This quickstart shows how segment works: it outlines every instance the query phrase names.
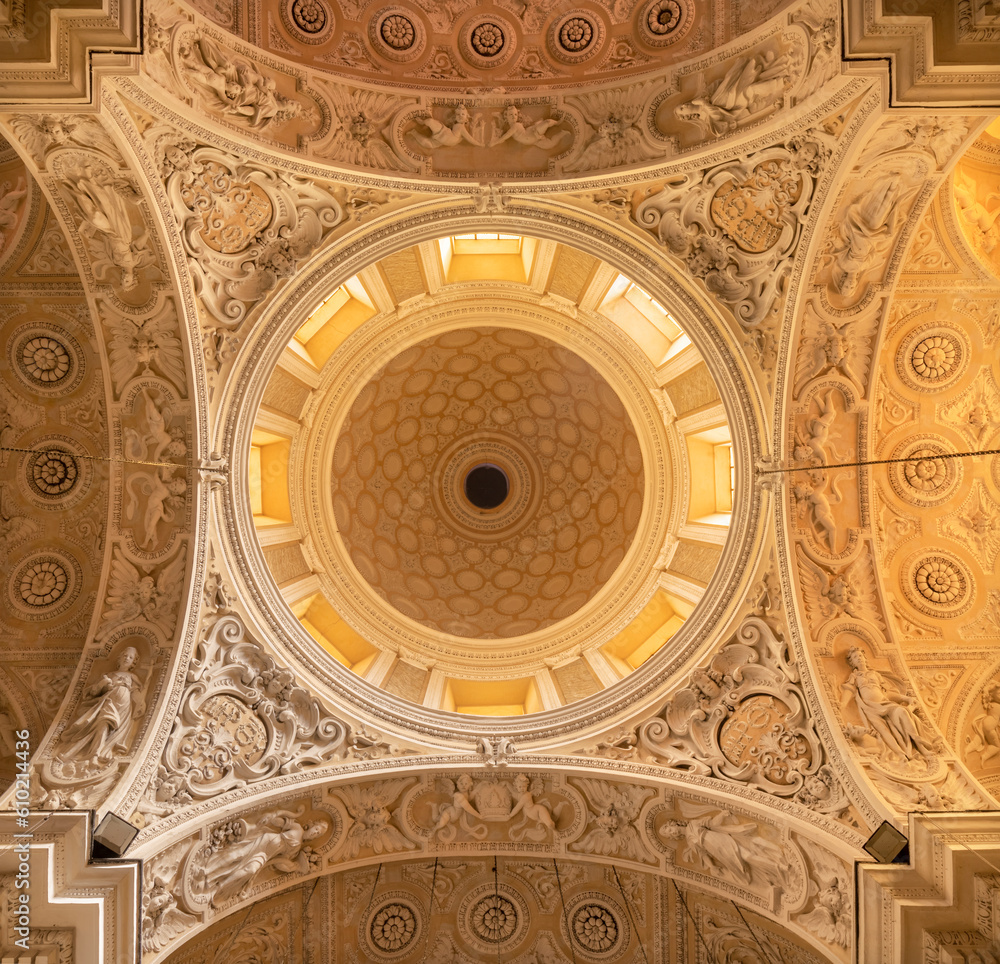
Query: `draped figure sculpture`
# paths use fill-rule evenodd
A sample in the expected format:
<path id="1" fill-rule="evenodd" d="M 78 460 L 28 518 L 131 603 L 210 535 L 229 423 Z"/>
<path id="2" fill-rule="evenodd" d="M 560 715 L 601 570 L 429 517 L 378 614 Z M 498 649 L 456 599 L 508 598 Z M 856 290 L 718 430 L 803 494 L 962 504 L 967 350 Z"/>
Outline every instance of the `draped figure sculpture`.
<path id="1" fill-rule="evenodd" d="M 911 708 L 916 704 L 915 698 L 907 695 L 894 686 L 880 672 L 868 669 L 866 653 L 858 647 L 851 647 L 846 656 L 846 660 L 852 672 L 842 687 L 844 691 L 844 703 L 853 700 L 865 726 L 891 751 L 911 760 L 916 752 L 926 757 L 933 755 L 934 750 L 921 735 L 918 723 Z"/>
<path id="2" fill-rule="evenodd" d="M 109 763 L 116 751 L 126 750 L 132 721 L 145 710 L 145 706 L 141 694 L 141 681 L 132 671 L 138 661 L 138 651 L 132 647 L 126 647 L 118 658 L 115 670 L 102 676 L 98 682 L 86 690 L 80 716 L 64 732 L 63 739 L 69 743 L 58 753 L 61 758 L 85 765 L 97 765 Z"/>
<path id="3" fill-rule="evenodd" d="M 754 878 L 762 879 L 778 887 L 790 865 L 781 846 L 760 836 L 760 828 L 754 823 L 731 823 L 732 816 L 727 810 L 713 814 L 694 817 L 686 822 L 673 820 L 665 822 L 657 831 L 663 840 L 683 840 L 685 844 L 684 858 L 699 862 L 707 871 L 727 875 L 741 884 L 750 885 Z"/>
<path id="4" fill-rule="evenodd" d="M 206 892 L 212 891 L 212 905 L 217 906 L 230 897 L 245 894 L 260 871 L 269 866 L 284 873 L 307 872 L 311 869 L 309 842 L 317 839 L 329 829 L 329 822 L 323 818 L 304 823 L 294 814 L 284 811 L 277 811 L 264 816 L 258 825 L 251 829 L 241 820 L 243 836 L 211 853 L 199 873 L 201 889 Z"/>

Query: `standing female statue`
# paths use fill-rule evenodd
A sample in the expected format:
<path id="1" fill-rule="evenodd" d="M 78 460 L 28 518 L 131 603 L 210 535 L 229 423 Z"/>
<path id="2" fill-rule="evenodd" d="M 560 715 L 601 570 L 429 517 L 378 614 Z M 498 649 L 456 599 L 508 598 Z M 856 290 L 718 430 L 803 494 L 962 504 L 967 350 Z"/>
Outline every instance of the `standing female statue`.
<path id="1" fill-rule="evenodd" d="M 138 651 L 133 647 L 127 647 L 120 653 L 115 670 L 102 676 L 98 682 L 86 690 L 82 713 L 64 732 L 63 739 L 70 743 L 58 754 L 63 758 L 96 765 L 108 763 L 116 751 L 126 749 L 132 720 L 144 711 L 145 705 L 141 695 L 141 681 L 132 671 L 138 661 Z"/>

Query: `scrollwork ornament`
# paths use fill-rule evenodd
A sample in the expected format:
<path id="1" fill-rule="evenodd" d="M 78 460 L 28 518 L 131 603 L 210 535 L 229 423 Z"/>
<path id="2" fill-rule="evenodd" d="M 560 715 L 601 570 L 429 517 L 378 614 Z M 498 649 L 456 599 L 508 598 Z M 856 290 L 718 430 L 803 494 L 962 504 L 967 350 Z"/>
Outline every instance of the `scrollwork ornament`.
<path id="1" fill-rule="evenodd" d="M 812 134 L 703 171 L 672 176 L 660 190 L 640 201 L 634 208 L 633 218 L 642 227 L 652 232 L 671 254 L 682 261 L 693 276 L 702 280 L 709 292 L 733 310 L 741 324 L 749 328 L 759 325 L 769 314 L 788 281 L 800 235 L 800 227 L 809 212 L 819 160 L 829 154 L 824 135 Z"/>
<path id="2" fill-rule="evenodd" d="M 213 148 L 201 147 L 187 151 L 187 163 L 167 177 L 166 188 L 178 223 L 197 292 L 209 313 L 227 328 L 240 324 L 250 310 L 281 282 L 293 275 L 299 262 L 312 254 L 327 233 L 344 218 L 342 207 L 330 193 L 306 178 L 246 161 Z"/>
<path id="3" fill-rule="evenodd" d="M 792 797 L 803 787 L 806 778 L 817 773 L 824 762 L 823 746 L 810 718 L 797 669 L 784 642 L 759 618 L 750 616 L 705 668 L 697 669 L 657 716 L 638 727 L 639 747 L 653 760 L 690 773 L 753 785 L 779 796 Z"/>
<path id="4" fill-rule="evenodd" d="M 291 773 L 323 764 L 343 755 L 348 728 L 321 708 L 318 702 L 296 683 L 294 675 L 276 664 L 258 643 L 246 638 L 243 622 L 233 615 L 225 615 L 215 622 L 193 659 L 172 734 L 164 752 L 164 764 L 169 773 L 182 777 L 183 790 L 196 800 L 208 798 L 233 788 L 260 781 L 277 774 Z"/>

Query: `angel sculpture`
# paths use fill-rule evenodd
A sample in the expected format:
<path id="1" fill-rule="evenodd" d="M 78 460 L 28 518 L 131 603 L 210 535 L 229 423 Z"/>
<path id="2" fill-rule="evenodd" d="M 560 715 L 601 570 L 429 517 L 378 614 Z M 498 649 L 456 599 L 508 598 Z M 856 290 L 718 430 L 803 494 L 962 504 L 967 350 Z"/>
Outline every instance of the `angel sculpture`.
<path id="1" fill-rule="evenodd" d="M 593 815 L 591 819 L 592 829 L 579 841 L 579 849 L 584 852 L 601 855 L 614 855 L 630 859 L 640 859 L 643 847 L 634 824 L 637 819 L 646 795 L 651 792 L 645 788 L 628 785 L 618 785 L 600 780 L 589 779 L 579 781 Z"/>
<path id="2" fill-rule="evenodd" d="M 804 422 L 805 434 L 799 434 L 795 452 L 796 459 L 815 460 L 822 465 L 828 464 L 832 458 L 839 461 L 847 457 L 845 453 L 843 457 L 833 445 L 831 439 L 831 430 L 838 413 L 833 398 L 835 389 L 829 389 L 824 398 L 818 399 L 819 413 L 807 417 Z"/>
<path id="3" fill-rule="evenodd" d="M 66 181 L 82 214 L 80 233 L 91 241 L 97 251 L 93 258 L 95 273 L 101 272 L 103 278 L 109 272 L 119 272 L 121 290 L 129 291 L 138 285 L 137 271 L 155 261 L 155 254 L 147 247 L 148 231 L 134 239 L 130 205 L 138 196 L 134 188 L 129 182 L 87 165 L 76 173 L 66 175 Z"/>
<path id="4" fill-rule="evenodd" d="M 849 879 L 845 866 L 821 848 L 803 838 L 802 844 L 812 864 L 813 872 L 808 884 L 809 897 L 815 899 L 814 909 L 798 917 L 798 923 L 821 940 L 846 948 L 853 935 L 851 912 L 853 882 Z"/>
<path id="5" fill-rule="evenodd" d="M 678 119 L 695 124 L 701 128 L 704 136 L 719 137 L 732 131 L 753 115 L 780 107 L 783 95 L 788 85 L 785 73 L 788 67 L 787 57 L 768 54 L 760 57 L 740 58 L 721 80 L 709 88 L 708 92 L 676 107 L 674 113 Z"/>
<path id="6" fill-rule="evenodd" d="M 636 163 L 659 156 L 661 152 L 647 145 L 638 124 L 642 115 L 647 93 L 645 87 L 637 90 L 625 89 L 598 92 L 586 98 L 573 99 L 595 132 L 580 155 L 573 161 L 564 165 L 567 171 L 586 171 Z"/>
<path id="7" fill-rule="evenodd" d="M 964 776 L 949 772 L 944 781 L 936 785 L 929 782 L 906 784 L 893 780 L 881 773 L 873 773 L 873 779 L 877 788 L 893 807 L 903 812 L 926 811 L 965 811 L 983 808 L 983 801 Z"/>
<path id="8" fill-rule="evenodd" d="M 127 457 L 133 461 L 159 462 L 164 459 L 176 459 L 184 456 L 188 450 L 183 438 L 183 430 L 178 426 L 170 426 L 173 419 L 171 406 L 165 398 L 158 404 L 149 388 L 142 388 L 142 410 L 139 417 L 139 429 L 125 426 L 125 446 Z"/>
<path id="9" fill-rule="evenodd" d="M 972 721 L 972 725 L 975 736 L 969 743 L 970 750 L 981 752 L 981 763 L 984 767 L 992 758 L 1000 753 L 1000 684 L 994 684 L 986 687 L 982 694 L 984 713 Z"/>
<path id="10" fill-rule="evenodd" d="M 879 739 L 887 750 L 908 760 L 913 758 L 915 752 L 927 757 L 933 756 L 936 750 L 922 735 L 913 709 L 917 701 L 880 672 L 868 668 L 866 653 L 858 647 L 852 647 L 845 657 L 852 672 L 841 687 L 844 691 L 843 704 L 853 700 L 865 727 Z"/>
<path id="11" fill-rule="evenodd" d="M 526 836 L 533 840 L 544 840 L 548 833 L 555 830 L 555 822 L 549 806 L 544 803 L 536 802 L 535 797 L 541 794 L 544 788 L 540 777 L 531 781 L 525 773 L 519 773 L 514 780 L 514 787 L 516 795 L 516 801 L 508 816 L 508 822 L 520 813 L 522 817 L 518 824 L 511 826 L 510 835 L 512 839 L 518 840 Z M 532 823 L 538 826 L 529 827 Z"/>
<path id="12" fill-rule="evenodd" d="M 0 184 L 0 254 L 4 250 L 6 243 L 6 232 L 16 226 L 18 221 L 18 209 L 27 194 L 27 187 L 23 177 L 19 177 L 16 187 L 12 188 L 10 181 L 6 181 Z"/>
<path id="13" fill-rule="evenodd" d="M 571 132 L 565 129 L 550 137 L 546 132 L 560 123 L 559 119 L 543 119 L 525 126 L 523 115 L 515 105 L 509 103 L 501 114 L 503 125 L 498 125 L 494 120 L 493 131 L 489 147 L 495 147 L 509 140 L 525 146 L 531 146 L 543 149 L 549 149 L 559 146 L 566 137 L 572 137 Z"/>
<path id="14" fill-rule="evenodd" d="M 138 651 L 133 647 L 126 647 L 119 656 L 114 670 L 102 676 L 96 683 L 85 691 L 81 715 L 63 732 L 63 741 L 68 744 L 59 750 L 60 758 L 89 765 L 102 765 L 110 762 L 114 754 L 126 750 L 129 739 L 132 721 L 144 711 L 145 705 L 141 695 L 142 682 L 132 671 L 138 661 Z"/>
<path id="15" fill-rule="evenodd" d="M 475 783 L 468 773 L 463 773 L 454 781 L 444 778 L 439 781 L 440 790 L 450 794 L 453 801 L 449 804 L 442 804 L 435 808 L 435 824 L 432 830 L 432 835 L 436 835 L 441 842 L 449 842 L 455 839 L 458 826 L 478 840 L 484 839 L 488 832 L 487 827 L 481 823 L 482 817 L 468 798 Z M 478 825 L 472 824 L 470 817 L 477 821 Z"/>
<path id="16" fill-rule="evenodd" d="M 845 297 L 851 297 L 857 292 L 862 274 L 867 270 L 877 265 L 879 256 L 891 242 L 904 197 L 906 183 L 900 172 L 890 172 L 875 180 L 873 184 L 846 207 L 839 222 L 838 230 L 839 238 L 834 242 L 831 256 L 833 265 L 831 279 L 836 290 Z"/>
<path id="17" fill-rule="evenodd" d="M 860 557 L 840 572 L 833 573 L 817 565 L 799 549 L 798 554 L 804 596 L 811 611 L 818 611 L 822 622 L 844 616 L 880 622 L 879 612 L 873 583 L 864 557 Z"/>
<path id="18" fill-rule="evenodd" d="M 808 473 L 808 479 L 801 479 L 793 484 L 792 491 L 798 505 L 806 510 L 812 525 L 825 536 L 827 547 L 831 553 L 837 552 L 837 541 L 838 527 L 831 505 L 841 502 L 843 498 L 837 485 L 845 473 L 837 475 L 830 485 L 836 497 L 832 499 L 825 493 L 826 473 L 816 471 Z"/>
<path id="19" fill-rule="evenodd" d="M 155 579 L 151 574 L 141 574 L 139 569 L 123 557 L 121 550 L 116 547 L 112 562 L 104 618 L 105 622 L 100 631 L 101 639 L 121 625 L 142 621 L 159 624 L 167 638 L 172 634 L 176 617 L 177 606 L 184 577 L 184 553 L 180 551 L 174 559 L 163 568 Z"/>
<path id="20" fill-rule="evenodd" d="M 827 372 L 840 374 L 853 383 L 861 385 L 862 379 L 867 373 L 871 354 L 870 337 L 874 329 L 874 322 L 862 323 L 848 320 L 838 324 L 808 314 L 809 319 L 817 324 L 815 328 L 803 337 L 803 351 L 796 375 L 796 393 L 800 392 L 811 379 Z"/>
<path id="21" fill-rule="evenodd" d="M 300 812 L 276 811 L 265 815 L 254 828 L 244 820 L 236 821 L 240 832 L 235 835 L 236 839 L 209 853 L 202 866 L 196 872 L 202 892 L 212 891 L 211 904 L 216 907 L 231 897 L 245 895 L 259 873 L 268 866 L 282 873 L 309 873 L 316 865 L 319 857 L 308 844 L 327 832 L 330 827 L 329 819 L 323 818 L 303 823 Z"/>
<path id="22" fill-rule="evenodd" d="M 142 518 L 142 528 L 143 540 L 139 546 L 146 550 L 152 549 L 157 543 L 157 530 L 160 522 L 172 522 L 185 506 L 186 480 L 172 475 L 173 469 L 162 467 L 152 472 L 137 472 L 131 475 L 125 484 L 130 497 L 124 514 L 129 521 L 137 520 L 140 493 L 146 497 L 146 503 Z"/>
<path id="23" fill-rule="evenodd" d="M 795 795 L 795 801 L 818 813 L 831 813 L 839 817 L 849 808 L 849 801 L 830 766 L 825 763 L 816 773 L 805 777 L 802 787 Z"/>
<path id="24" fill-rule="evenodd" d="M 993 229 L 1000 217 L 1000 205 L 991 211 L 985 206 L 996 200 L 1000 200 L 1000 193 L 994 192 L 987 196 L 985 204 L 978 200 L 976 180 L 963 171 L 958 171 L 955 177 L 953 190 L 964 221 L 976 228 L 986 236 L 984 250 L 989 255 L 998 242 Z"/>
<path id="25" fill-rule="evenodd" d="M 297 116 L 303 111 L 300 103 L 288 100 L 277 92 L 275 81 L 261 74 L 254 65 L 247 61 L 230 55 L 207 37 L 198 37 L 190 47 L 184 63 L 194 87 L 208 99 L 211 105 L 225 114 L 246 119 L 251 128 L 262 128 L 272 121 L 287 121 Z"/>
<path id="26" fill-rule="evenodd" d="M 452 124 L 449 126 L 434 118 L 429 109 L 414 120 L 417 124 L 427 129 L 427 136 L 411 130 L 411 135 L 416 144 L 424 150 L 429 152 L 441 147 L 454 147 L 460 145 L 463 141 L 475 147 L 483 147 L 482 132 L 482 119 L 478 118 L 469 130 L 470 114 L 466 105 L 461 103 L 454 106 Z"/>
<path id="27" fill-rule="evenodd" d="M 339 792 L 353 821 L 346 835 L 343 856 L 351 860 L 364 850 L 369 850 L 376 854 L 389 853 L 410 849 L 413 845 L 391 823 L 392 814 L 387 807 L 399 794 L 406 784 L 407 780 L 391 780 L 368 786 L 346 785 L 340 788 Z"/>
<path id="28" fill-rule="evenodd" d="M 401 170 L 403 165 L 383 134 L 390 119 L 399 107 L 399 103 L 392 95 L 375 91 L 355 90 L 349 93 L 342 89 L 330 87 L 329 92 L 334 114 L 331 134 L 325 144 L 330 155 L 351 164 L 384 170 Z"/>
<path id="29" fill-rule="evenodd" d="M 197 918 L 178 909 L 175 899 L 168 889 L 166 879 L 158 875 L 143 896 L 142 935 L 143 951 L 150 952 L 161 949 L 198 922 Z"/>
<path id="30" fill-rule="evenodd" d="M 111 138 L 99 124 L 91 118 L 75 119 L 69 116 L 58 117 L 51 115 L 34 116 L 25 114 L 12 118 L 11 125 L 27 148 L 37 160 L 42 160 L 51 148 L 58 147 L 80 147 L 95 151 L 114 160 L 120 159 L 120 154 Z"/>
<path id="31" fill-rule="evenodd" d="M 139 320 L 126 316 L 116 316 L 111 320 L 110 363 L 112 377 L 119 389 L 129 380 L 138 369 L 140 375 L 150 374 L 152 366 L 156 366 L 158 372 L 178 386 L 184 386 L 186 378 L 176 320 L 165 311 Z"/>
<path id="32" fill-rule="evenodd" d="M 781 887 L 787 878 L 791 866 L 782 846 L 762 837 L 757 823 L 736 823 L 728 810 L 714 811 L 712 807 L 691 806 L 681 811 L 690 818 L 685 821 L 669 820 L 659 827 L 657 832 L 664 841 L 684 841 L 685 846 L 683 858 L 699 864 L 710 874 L 718 874 L 748 886 L 755 881 L 764 881 L 773 886 Z"/>

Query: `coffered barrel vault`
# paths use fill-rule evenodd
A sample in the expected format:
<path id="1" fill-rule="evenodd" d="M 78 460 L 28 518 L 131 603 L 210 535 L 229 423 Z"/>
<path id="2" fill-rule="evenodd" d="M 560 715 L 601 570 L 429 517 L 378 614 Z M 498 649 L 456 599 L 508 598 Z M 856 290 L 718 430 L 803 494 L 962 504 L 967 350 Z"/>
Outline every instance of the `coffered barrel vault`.
<path id="1" fill-rule="evenodd" d="M 0 546 L 7 561 L 0 598 L 0 765 L 8 804 L 31 812 L 0 817 L 1 954 L 74 961 L 560 962 L 976 961 L 997 952 L 991 848 L 1000 775 L 1000 700 L 998 259 L 997 17 L 988 2 L 923 11 L 808 2 L 698 5 L 683 1 L 532 3 L 158 0 L 139 9 L 0 7 L 0 334 Z M 128 820 L 139 834 L 121 863 L 87 866 L 90 810 Z M 906 869 L 855 868 L 864 841 L 884 819 L 912 836 Z M 29 831 L 32 911 L 20 946 L 16 840 Z"/>

